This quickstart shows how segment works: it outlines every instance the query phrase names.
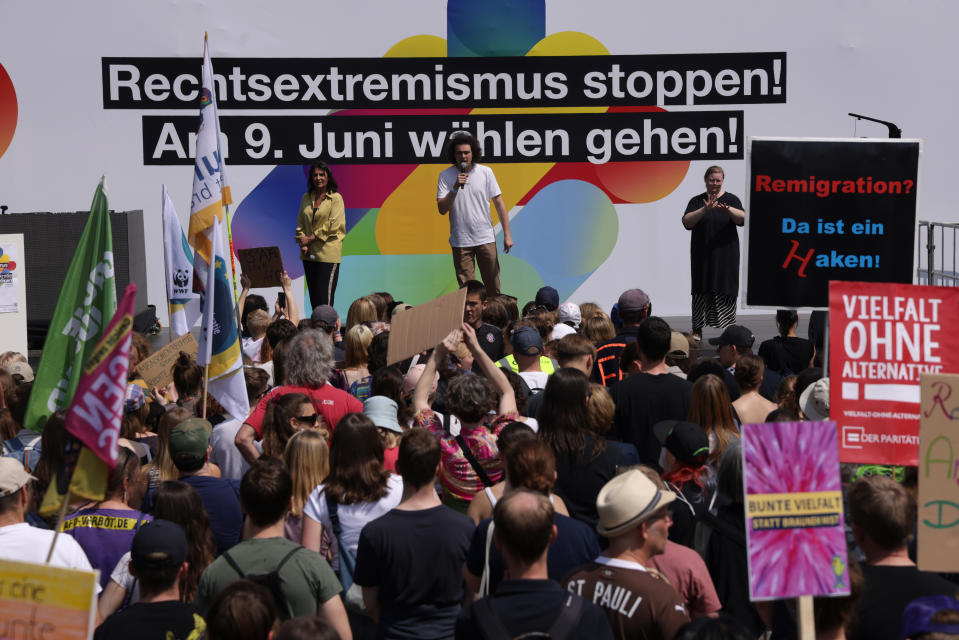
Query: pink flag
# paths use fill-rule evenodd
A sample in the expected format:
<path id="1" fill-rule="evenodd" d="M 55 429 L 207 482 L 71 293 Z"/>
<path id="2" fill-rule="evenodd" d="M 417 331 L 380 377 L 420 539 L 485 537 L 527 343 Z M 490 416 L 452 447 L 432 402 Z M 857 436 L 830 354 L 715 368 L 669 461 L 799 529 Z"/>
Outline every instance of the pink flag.
<path id="1" fill-rule="evenodd" d="M 66 417 L 66 428 L 113 470 L 118 454 L 118 441 L 128 374 L 136 286 L 132 282 L 126 289 L 116 312 L 93 351 L 84 369 Z"/>

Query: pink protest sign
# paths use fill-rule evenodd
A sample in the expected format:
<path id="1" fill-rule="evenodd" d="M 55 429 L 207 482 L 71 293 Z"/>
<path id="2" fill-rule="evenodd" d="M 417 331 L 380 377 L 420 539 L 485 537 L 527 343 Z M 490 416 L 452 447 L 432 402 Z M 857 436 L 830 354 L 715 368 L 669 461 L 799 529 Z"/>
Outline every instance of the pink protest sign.
<path id="1" fill-rule="evenodd" d="M 103 333 L 85 367 L 66 417 L 66 428 L 111 468 L 115 468 L 118 452 L 117 443 L 122 415 L 129 363 L 134 302 L 136 291 L 136 285 L 131 283 L 127 288 L 113 318 Z"/>
<path id="2" fill-rule="evenodd" d="M 744 424 L 742 433 L 747 543 L 751 600 L 765 600 L 805 596 L 836 596 L 849 594 L 848 563 L 844 527 L 836 425 L 832 422 Z"/>

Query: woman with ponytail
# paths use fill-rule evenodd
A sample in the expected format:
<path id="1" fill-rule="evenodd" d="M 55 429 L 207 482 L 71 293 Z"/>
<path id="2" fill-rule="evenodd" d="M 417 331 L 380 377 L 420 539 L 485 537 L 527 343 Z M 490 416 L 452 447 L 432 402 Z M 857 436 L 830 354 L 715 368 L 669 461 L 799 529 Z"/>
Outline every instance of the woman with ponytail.
<path id="1" fill-rule="evenodd" d="M 317 414 L 310 400 L 305 394 L 297 393 L 289 393 L 275 396 L 267 403 L 263 426 L 263 455 L 278 458 L 282 458 L 288 442 L 294 434 L 304 429 L 318 430 L 328 440 L 329 434 L 321 415 Z"/>
<path id="2" fill-rule="evenodd" d="M 202 395 L 203 381 L 203 369 L 198 365 L 193 357 L 182 350 L 172 367 L 173 389 L 167 387 L 168 393 L 166 400 L 188 410 L 195 416 L 199 417 L 201 408 L 199 401 Z"/>

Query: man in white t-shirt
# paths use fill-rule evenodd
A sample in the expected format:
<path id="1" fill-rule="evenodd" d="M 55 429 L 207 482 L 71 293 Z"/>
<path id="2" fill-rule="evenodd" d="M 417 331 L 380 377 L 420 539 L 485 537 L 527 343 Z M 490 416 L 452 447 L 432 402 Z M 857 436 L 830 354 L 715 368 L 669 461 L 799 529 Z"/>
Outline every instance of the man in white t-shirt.
<path id="1" fill-rule="evenodd" d="M 453 135 L 447 148 L 447 158 L 452 166 L 439 174 L 437 193 L 438 210 L 441 215 L 450 214 L 450 241 L 458 283 L 461 287 L 466 282 L 475 278 L 474 258 L 479 267 L 483 282 L 489 295 L 497 295 L 500 291 L 498 258 L 489 204 L 491 200 L 496 208 L 503 232 L 504 250 L 508 254 L 513 245 L 508 215 L 499 186 L 491 169 L 478 163 L 482 158 L 482 151 L 477 139 L 468 132 L 460 131 Z"/>
<path id="2" fill-rule="evenodd" d="M 35 478 L 27 473 L 21 463 L 12 458 L 4 457 L 0 459 L 0 560 L 7 560 L 42 564 L 46 562 L 46 557 L 54 537 L 54 531 L 31 527 L 25 520 L 30 498 L 29 482 Z M 64 568 L 93 571 L 88 559 L 83 550 L 72 536 L 61 535 L 56 537 L 56 545 L 50 561 L 51 565 Z M 101 589 L 98 582 L 95 592 L 99 593 Z"/>

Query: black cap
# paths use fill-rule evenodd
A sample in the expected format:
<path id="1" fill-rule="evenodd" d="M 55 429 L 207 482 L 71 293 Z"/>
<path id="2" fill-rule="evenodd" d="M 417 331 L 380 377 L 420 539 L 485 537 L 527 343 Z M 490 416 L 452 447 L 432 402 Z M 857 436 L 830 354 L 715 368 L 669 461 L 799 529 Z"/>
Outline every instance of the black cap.
<path id="1" fill-rule="evenodd" d="M 535 356 L 541 354 L 543 349 L 542 338 L 536 329 L 526 325 L 522 325 L 514 331 L 511 337 L 511 342 L 515 353 L 518 353 L 529 356 Z"/>
<path id="2" fill-rule="evenodd" d="M 755 339 L 751 331 L 746 327 L 739 325 L 733 325 L 726 328 L 720 336 L 716 338 L 711 338 L 707 341 L 713 345 L 733 345 L 742 348 L 750 348 L 753 346 Z"/>
<path id="3" fill-rule="evenodd" d="M 653 432 L 659 442 L 678 460 L 686 465 L 697 466 L 704 464 L 709 453 L 709 442 L 707 434 L 698 424 L 686 421 L 666 420 L 654 425 Z"/>
<path id="4" fill-rule="evenodd" d="M 142 525 L 136 533 L 131 546 L 131 561 L 137 569 L 158 569 L 181 566 L 186 559 L 188 551 L 188 545 L 185 532 L 180 525 L 166 520 L 158 519 Z"/>
<path id="5" fill-rule="evenodd" d="M 537 307 L 544 307 L 550 311 L 555 311 L 559 305 L 559 296 L 556 289 L 550 286 L 544 286 L 539 289 L 535 297 L 535 303 Z"/>

